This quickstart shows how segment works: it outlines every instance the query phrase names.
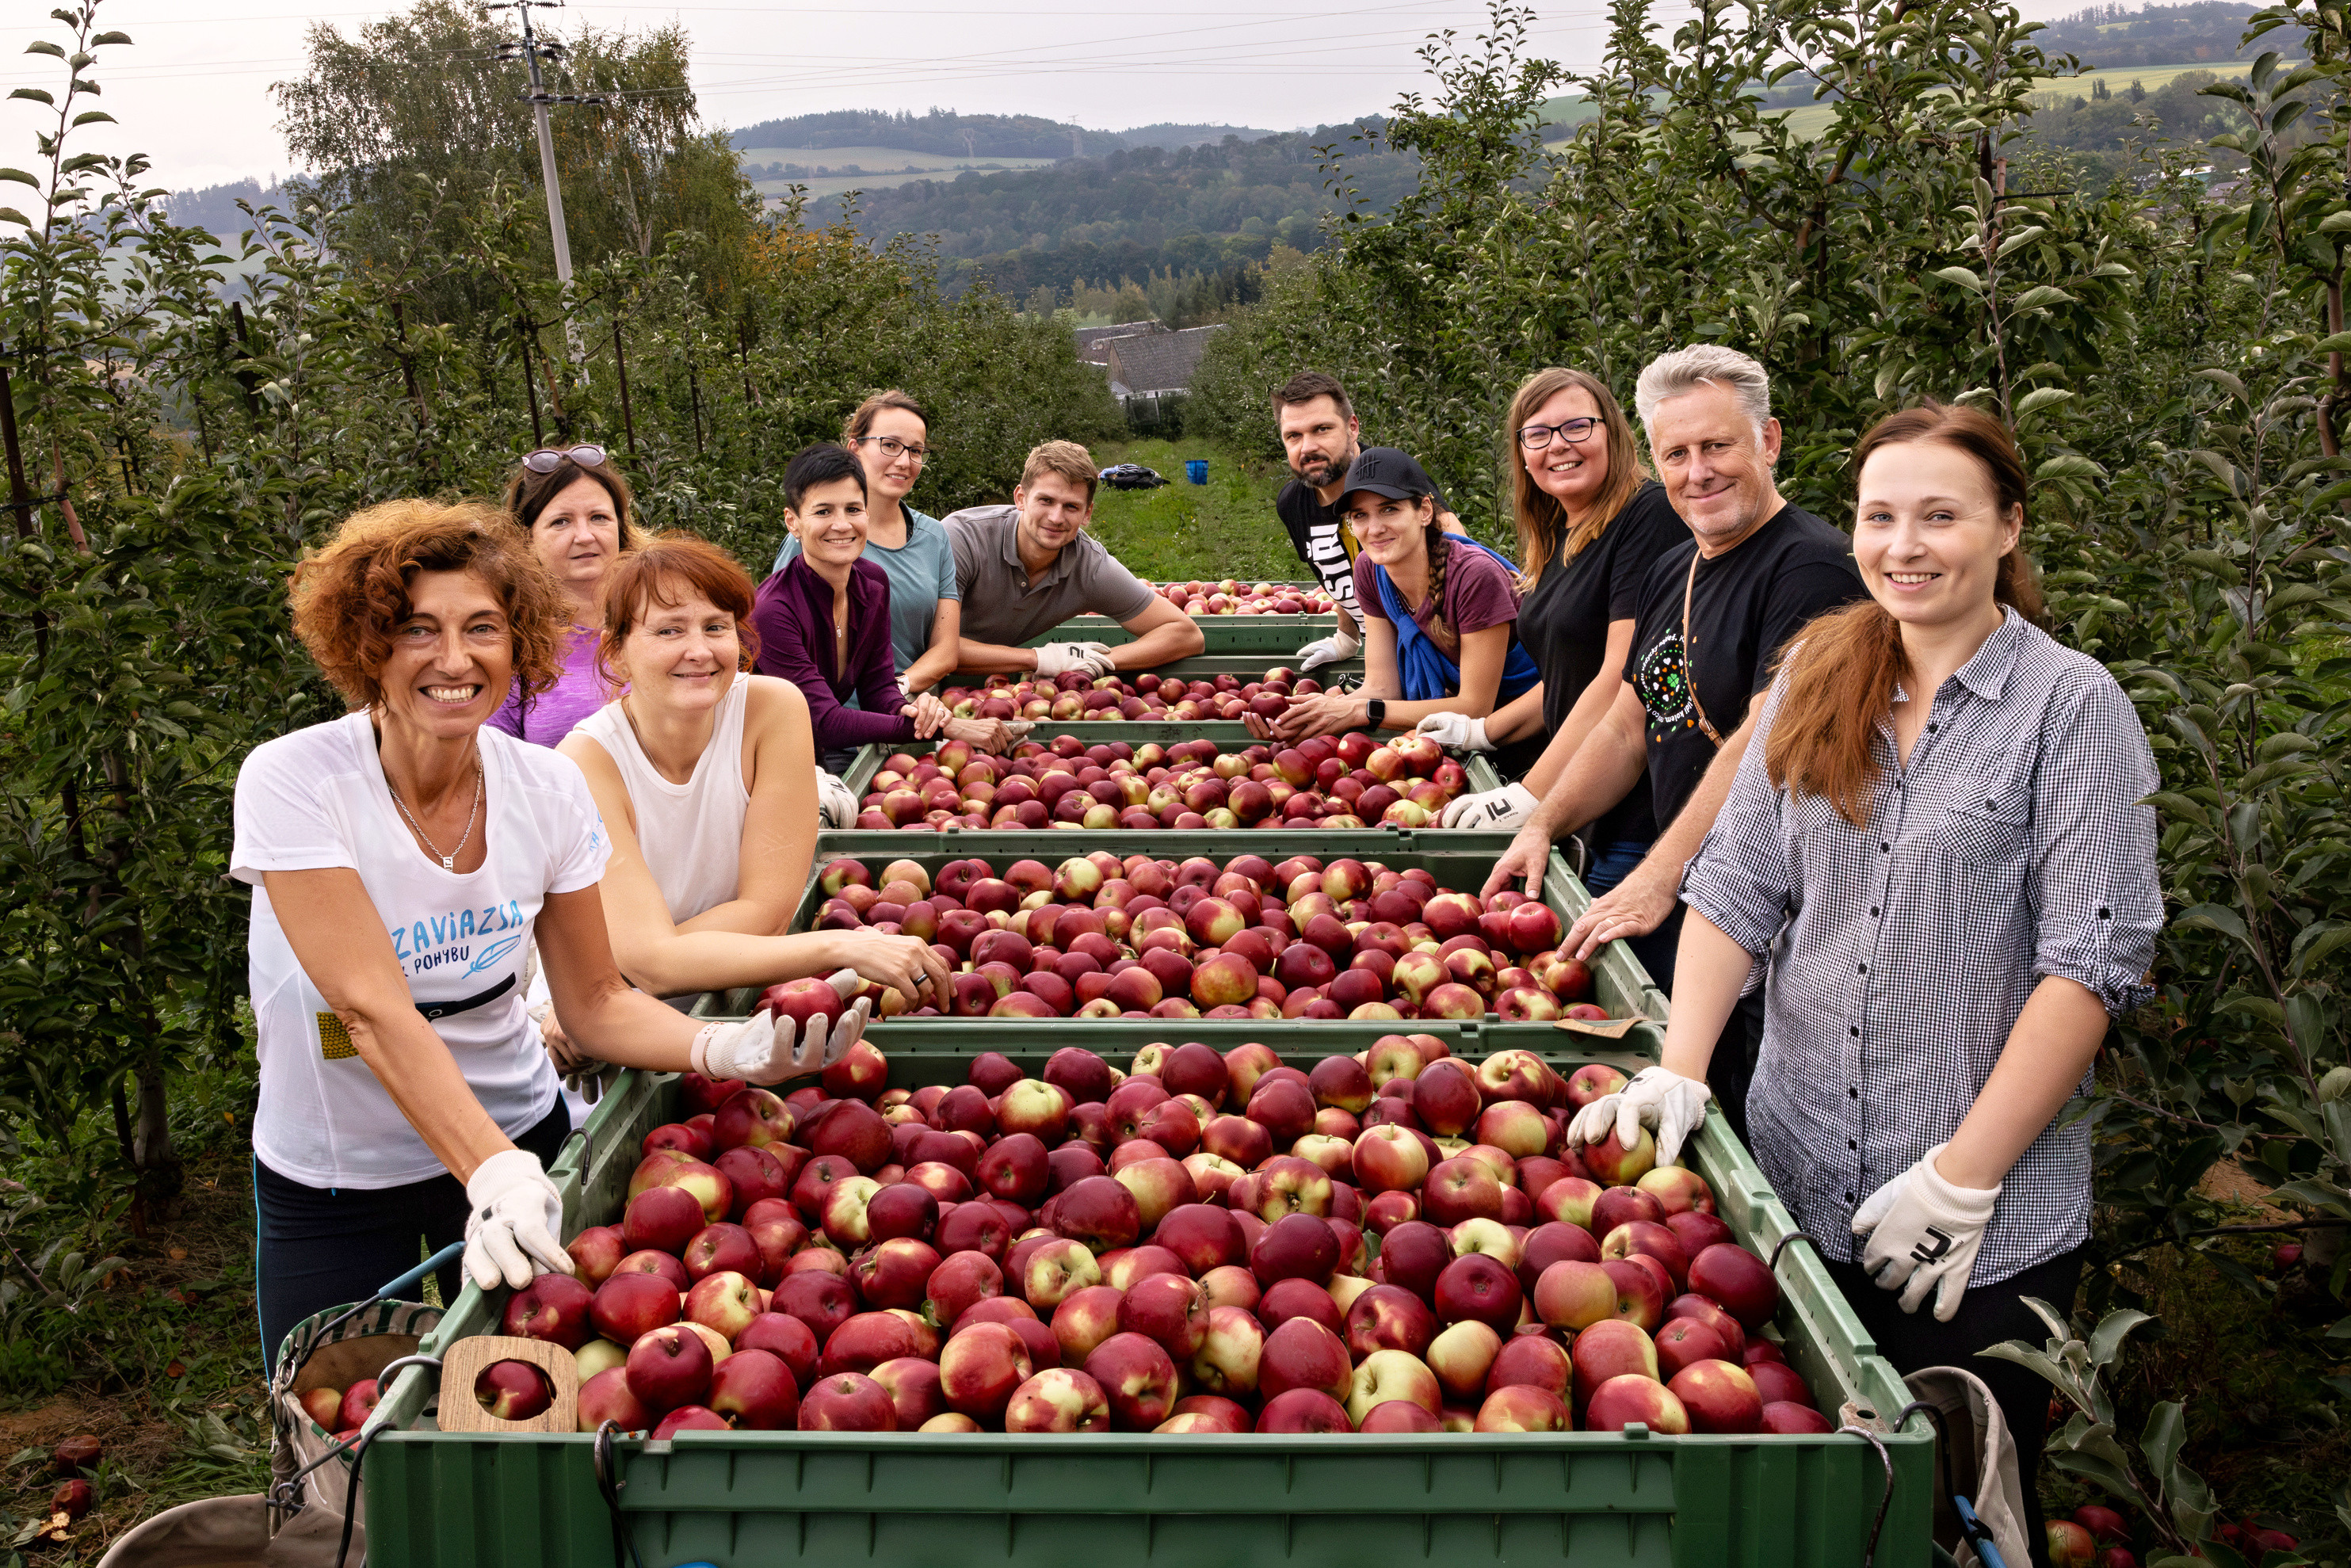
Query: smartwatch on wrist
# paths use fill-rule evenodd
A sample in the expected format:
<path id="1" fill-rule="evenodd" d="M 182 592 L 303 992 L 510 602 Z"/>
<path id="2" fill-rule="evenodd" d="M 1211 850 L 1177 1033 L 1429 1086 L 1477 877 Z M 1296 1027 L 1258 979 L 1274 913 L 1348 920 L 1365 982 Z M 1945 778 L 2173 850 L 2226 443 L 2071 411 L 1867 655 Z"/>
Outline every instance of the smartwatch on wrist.
<path id="1" fill-rule="evenodd" d="M 1386 706 L 1384 699 L 1374 698 L 1366 700 L 1367 726 L 1374 731 L 1384 726 Z"/>

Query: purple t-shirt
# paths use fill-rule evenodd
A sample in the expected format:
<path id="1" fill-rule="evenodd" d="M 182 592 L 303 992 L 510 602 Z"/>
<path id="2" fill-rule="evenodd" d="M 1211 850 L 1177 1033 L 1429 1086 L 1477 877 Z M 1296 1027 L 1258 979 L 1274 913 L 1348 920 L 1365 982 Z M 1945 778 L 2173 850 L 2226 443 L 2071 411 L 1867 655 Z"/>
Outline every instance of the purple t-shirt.
<path id="1" fill-rule="evenodd" d="M 1519 599 L 1512 573 L 1490 554 L 1458 541 L 1448 541 L 1442 608 L 1445 625 L 1453 635 L 1449 643 L 1432 632 L 1438 606 L 1428 600 L 1412 607 L 1413 618 L 1419 627 L 1450 653 L 1457 649 L 1461 634 L 1513 622 L 1517 618 Z M 1353 567 L 1357 604 L 1364 616 L 1388 620 L 1379 581 L 1385 572 L 1366 554 L 1358 554 Z"/>
<path id="2" fill-rule="evenodd" d="M 492 727 L 531 744 L 550 747 L 557 746 L 579 722 L 622 694 L 608 688 L 594 666 L 601 632 L 574 624 L 569 628 L 560 674 L 555 685 L 524 704 L 518 681 L 510 687 L 507 699 L 488 721 Z"/>

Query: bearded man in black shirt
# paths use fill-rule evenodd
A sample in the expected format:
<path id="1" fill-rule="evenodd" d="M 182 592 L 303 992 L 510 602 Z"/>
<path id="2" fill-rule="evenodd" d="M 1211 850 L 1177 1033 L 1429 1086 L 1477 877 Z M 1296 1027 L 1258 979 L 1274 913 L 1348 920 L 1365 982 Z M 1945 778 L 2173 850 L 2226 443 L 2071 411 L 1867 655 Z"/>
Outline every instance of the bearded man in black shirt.
<path id="1" fill-rule="evenodd" d="M 1311 371 L 1296 373 L 1272 394 L 1278 429 L 1293 476 L 1277 496 L 1276 509 L 1300 560 L 1311 569 L 1334 604 L 1337 625 L 1333 635 L 1307 643 L 1295 655 L 1301 673 L 1353 657 L 1360 650 L 1360 622 L 1354 594 L 1353 567 L 1359 546 L 1336 507 L 1347 472 L 1363 449 L 1359 423 L 1342 383 L 1327 374 Z M 1446 531 L 1463 531 L 1440 490 L 1434 496 L 1439 524 Z"/>
<path id="2" fill-rule="evenodd" d="M 1570 930 L 1563 946 L 1585 958 L 1608 940 L 1625 940 L 1662 986 L 1669 988 L 1683 907 L 1677 899 L 1683 869 L 1714 822 L 1753 729 L 1753 699 L 1768 688 L 1776 654 L 1813 617 L 1863 596 L 1845 534 L 1779 497 L 1771 474 L 1782 444 L 1764 368 L 1750 356 L 1719 345 L 1695 345 L 1659 358 L 1641 372 L 1635 399 L 1656 471 L 1692 541 L 1660 557 L 1645 581 L 1618 698 L 1496 864 L 1487 893 L 1520 879 L 1537 890 L 1554 840 L 1591 822 L 1636 788 L 1650 789 L 1659 836 L 1640 866 L 1594 903 Z M 1743 1061 L 1732 1026 L 1718 1056 L 1713 1089 L 1734 1129 L 1743 1134 L 1743 1088 L 1761 1028 L 1757 993 Z"/>

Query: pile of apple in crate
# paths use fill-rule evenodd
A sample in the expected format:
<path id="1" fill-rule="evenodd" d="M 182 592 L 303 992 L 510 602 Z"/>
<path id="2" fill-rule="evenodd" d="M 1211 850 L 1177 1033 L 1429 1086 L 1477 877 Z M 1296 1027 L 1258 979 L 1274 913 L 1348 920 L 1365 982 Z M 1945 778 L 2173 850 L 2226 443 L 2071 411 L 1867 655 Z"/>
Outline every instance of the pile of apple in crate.
<path id="1" fill-rule="evenodd" d="M 1614 1068 L 1586 1065 L 1564 1079 L 1531 1051 L 1508 1049 L 1472 1063 L 1430 1036 L 1390 1034 L 1361 1052 L 1288 1065 L 1267 1045 L 1151 1044 L 1122 1070 L 1081 1046 L 1054 1051 L 1035 1078 L 999 1053 L 972 1057 L 964 1083 L 886 1091 L 888 1063 L 868 1041 L 793 1094 L 687 1079 L 688 1120 L 650 1131 L 619 1223 L 583 1230 L 569 1246 L 579 1273 L 546 1275 L 506 1302 L 503 1332 L 553 1342 L 577 1355 L 580 1425 L 668 1435 L 694 1428 L 954 1432 L 1374 1433 L 1618 1431 L 1636 1422 L 1657 1433 L 1814 1434 L 1831 1429 L 1806 1385 L 1763 1334 L 1780 1297 L 1766 1263 L 1736 1243 L 1697 1173 L 1655 1166 L 1651 1139 L 1563 1148 L 1566 1117 L 1623 1082 Z M 535 1367 L 506 1361 L 486 1373 L 475 1397 L 510 1419 L 538 1414 L 548 1396 Z"/>
<path id="2" fill-rule="evenodd" d="M 876 877 L 862 861 L 839 857 L 820 868 L 815 927 L 914 935 L 933 946 L 953 977 L 950 996 L 906 1015 L 1112 1019 L 1474 1019 L 1492 1012 L 1507 1021 L 1604 1020 L 1589 968 L 1562 946 L 1562 922 L 1549 906 L 1509 887 L 1484 896 L 1444 890 L 1426 868 L 1395 871 L 1378 862 L 1296 854 L 1276 864 L 1259 855 L 1165 859 L 1097 852 L 1050 866 L 1028 858 L 997 870 L 981 857 L 948 861 L 935 877 L 914 859 L 889 862 Z M 810 978 L 768 988 L 760 1004 L 789 1015 L 833 1004 L 828 984 Z M 905 1009 L 903 995 L 872 986 L 878 1011 L 893 1016 Z"/>

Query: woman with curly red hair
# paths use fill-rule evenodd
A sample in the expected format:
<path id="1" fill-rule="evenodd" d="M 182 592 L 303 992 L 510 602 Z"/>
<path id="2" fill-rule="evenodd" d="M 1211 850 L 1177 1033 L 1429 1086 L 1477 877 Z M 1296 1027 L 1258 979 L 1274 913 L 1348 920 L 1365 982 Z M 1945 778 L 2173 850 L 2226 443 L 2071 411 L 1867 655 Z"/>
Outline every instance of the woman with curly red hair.
<path id="1" fill-rule="evenodd" d="M 266 1360 L 295 1323 L 327 1306 L 364 1298 L 432 1249 L 464 1236 L 465 1272 L 486 1289 L 572 1267 L 558 1239 L 561 1203 L 544 1168 L 569 1130 L 554 1069 L 525 1008 L 521 970 L 534 939 L 569 1032 L 602 1061 L 768 1083 L 812 1071 L 862 1031 L 865 1008 L 852 1009 L 831 1040 L 799 1041 L 768 1019 L 702 1027 L 630 987 L 614 966 L 598 891 L 611 847 L 595 803 L 575 763 L 486 726 L 512 687 L 540 693 L 556 679 L 568 607 L 516 524 L 489 505 L 398 500 L 356 514 L 292 576 L 294 629 L 352 711 L 256 747 L 238 773 L 231 873 L 253 886 L 249 965 L 261 1085 L 256 1123 L 256 1281 Z"/>

